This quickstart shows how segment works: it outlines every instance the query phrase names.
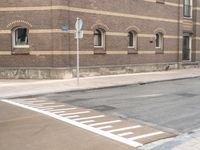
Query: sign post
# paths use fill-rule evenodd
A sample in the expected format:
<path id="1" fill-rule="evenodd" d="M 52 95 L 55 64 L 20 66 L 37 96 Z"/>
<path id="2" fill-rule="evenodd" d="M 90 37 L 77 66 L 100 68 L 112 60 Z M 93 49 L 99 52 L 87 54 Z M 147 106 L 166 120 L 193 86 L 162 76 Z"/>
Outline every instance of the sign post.
<path id="1" fill-rule="evenodd" d="M 80 81 L 80 43 L 79 39 L 82 38 L 83 38 L 83 31 L 81 31 L 83 26 L 83 22 L 82 19 L 78 18 L 77 17 L 75 26 L 76 30 L 75 37 L 77 40 L 77 66 L 76 70 L 77 82 L 78 87 L 80 82 L 79 79 Z"/>

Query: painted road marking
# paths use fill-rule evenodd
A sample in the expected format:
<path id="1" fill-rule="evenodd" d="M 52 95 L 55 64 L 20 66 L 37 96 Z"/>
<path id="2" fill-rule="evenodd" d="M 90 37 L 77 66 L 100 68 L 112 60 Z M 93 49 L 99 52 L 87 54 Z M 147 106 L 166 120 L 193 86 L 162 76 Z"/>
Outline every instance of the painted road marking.
<path id="1" fill-rule="evenodd" d="M 29 101 L 25 100 L 21 99 L 23 100 L 18 100 L 16 101 L 22 102 L 26 102 L 39 103 L 48 102 L 45 100 L 27 100 Z"/>
<path id="2" fill-rule="evenodd" d="M 65 107 L 67 105 L 52 105 L 54 106 L 50 106 L 38 107 L 38 109 L 50 109 L 54 108 Z"/>
<path id="3" fill-rule="evenodd" d="M 26 104 L 30 106 L 37 106 L 42 107 L 46 105 L 54 105 L 56 103 L 38 103 L 40 104 L 31 103 L 27 102 L 29 103 L 23 103 Z"/>
<path id="4" fill-rule="evenodd" d="M 125 136 L 135 134 L 132 132 L 128 132 L 124 133 L 118 134 L 118 136 Z"/>
<path id="5" fill-rule="evenodd" d="M 38 108 L 34 108 L 26 105 L 25 104 L 21 104 L 13 101 L 14 100 L 0 100 L 3 102 L 7 103 L 23 108 L 27 109 L 44 114 L 59 120 L 70 124 L 75 126 L 92 132 L 100 135 L 111 139 L 128 145 L 134 147 L 141 147 L 144 145 L 140 143 L 135 141 L 132 141 L 126 138 L 107 132 L 103 130 L 88 126 L 89 125 L 82 124 L 78 122 L 62 116 L 42 110 Z"/>
<path id="6" fill-rule="evenodd" d="M 111 128 L 113 127 L 110 125 L 108 126 L 104 126 L 96 128 L 100 130 Z"/>
<path id="7" fill-rule="evenodd" d="M 81 117 L 78 115 L 74 115 L 72 116 L 68 116 L 64 118 L 70 119 L 77 118 Z"/>
<path id="8" fill-rule="evenodd" d="M 53 103 L 44 103 L 47 105 L 42 107 L 36 104 L 39 104 L 39 101 L 31 105 L 24 100 L 24 101 L 19 103 L 17 100 L 1 100 L 4 102 L 20 107 L 41 113 L 59 120 L 70 124 L 75 126 L 92 132 L 97 134 L 111 139 L 128 145 L 134 147 L 139 147 L 143 146 L 143 144 L 134 140 L 143 139 L 142 141 L 145 145 L 144 141 L 148 142 L 148 137 L 154 138 L 155 140 L 154 141 L 161 139 L 163 136 L 160 137 L 156 135 L 165 134 L 164 138 L 170 137 L 169 133 L 161 132 L 162 131 L 150 133 L 149 134 L 150 130 L 152 132 L 152 127 L 151 129 L 150 127 L 148 132 L 148 127 L 144 127 L 140 125 L 128 126 L 129 123 L 121 120 L 115 120 L 111 119 L 106 116 L 96 112 L 93 114 L 93 111 L 90 111 L 86 109 L 80 108 L 72 107 L 68 105 L 58 105 L 61 103 L 54 103 L 54 105 L 51 104 Z M 142 131 L 143 127 L 145 132 L 140 132 L 144 134 L 137 134 L 137 136 L 133 137 L 130 138 L 131 134 L 132 136 L 134 135 L 134 131 L 128 131 L 134 129 L 135 129 L 136 132 L 138 127 Z M 72 111 L 76 109 L 76 112 Z M 129 138 L 125 137 L 129 135 Z M 98 115 L 94 115 L 95 114 L 100 114 Z M 120 129 L 119 127 L 120 124 Z"/>
<path id="9" fill-rule="evenodd" d="M 115 121 L 102 122 L 101 123 L 89 124 L 89 126 L 93 126 L 91 127 L 102 125 L 111 124 L 121 122 L 121 120 L 113 120 Z"/>
<path id="10" fill-rule="evenodd" d="M 55 112 L 49 111 L 50 112 L 57 114 L 61 114 L 67 112 L 65 111 L 53 111 Z"/>
<path id="11" fill-rule="evenodd" d="M 75 108 L 71 108 L 59 109 L 55 109 L 49 111 L 51 112 L 62 111 L 66 111 L 78 109 L 74 107 Z"/>
<path id="12" fill-rule="evenodd" d="M 54 108 L 45 108 L 33 107 L 36 108 L 40 109 L 44 111 L 48 111 L 55 110 Z"/>
<path id="13" fill-rule="evenodd" d="M 130 138 L 128 139 L 131 140 L 136 140 L 149 137 L 162 134 L 165 132 L 160 131 L 158 132 L 156 132 L 148 134 L 143 135 Z"/>
<path id="14" fill-rule="evenodd" d="M 124 128 L 115 129 L 107 131 L 108 132 L 112 133 L 115 132 L 128 130 L 132 129 L 141 128 L 143 126 L 139 125 L 135 125 L 137 126 L 133 126 Z"/>
<path id="15" fill-rule="evenodd" d="M 90 113 L 90 111 L 84 111 L 80 112 L 70 113 L 63 114 L 60 114 L 60 116 L 64 116 L 73 115 L 83 114 Z"/>
<path id="16" fill-rule="evenodd" d="M 87 120 L 89 121 L 85 121 L 79 122 L 84 124 L 87 123 L 94 123 L 96 121 L 92 120 Z"/>
<path id="17" fill-rule="evenodd" d="M 100 115 L 96 116 L 86 117 L 82 118 L 74 119 L 74 121 L 80 121 L 84 120 L 93 119 L 105 117 L 105 115 Z"/>

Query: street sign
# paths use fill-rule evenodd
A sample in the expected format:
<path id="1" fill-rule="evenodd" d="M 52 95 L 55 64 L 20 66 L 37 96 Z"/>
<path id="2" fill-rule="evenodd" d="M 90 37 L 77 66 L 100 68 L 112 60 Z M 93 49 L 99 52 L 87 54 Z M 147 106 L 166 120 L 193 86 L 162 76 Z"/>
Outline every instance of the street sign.
<path id="1" fill-rule="evenodd" d="M 76 30 L 79 31 L 82 29 L 83 25 L 83 20 L 79 18 L 78 17 L 75 25 Z"/>
<path id="2" fill-rule="evenodd" d="M 70 26 L 66 25 L 63 25 L 62 27 L 62 31 L 63 30 L 65 31 L 70 30 Z"/>
<path id="3" fill-rule="evenodd" d="M 75 35 L 75 39 L 82 39 L 83 37 L 83 31 L 79 31 L 77 32 L 76 30 Z"/>
<path id="4" fill-rule="evenodd" d="M 82 29 L 83 25 L 83 20 L 79 18 L 77 18 L 75 25 L 76 30 L 75 35 L 75 39 L 77 39 L 77 85 L 79 86 L 80 71 L 80 59 L 79 61 L 80 57 L 79 55 L 80 51 L 79 53 L 80 49 L 80 41 L 79 41 L 82 37 L 83 39 L 83 33 Z"/>

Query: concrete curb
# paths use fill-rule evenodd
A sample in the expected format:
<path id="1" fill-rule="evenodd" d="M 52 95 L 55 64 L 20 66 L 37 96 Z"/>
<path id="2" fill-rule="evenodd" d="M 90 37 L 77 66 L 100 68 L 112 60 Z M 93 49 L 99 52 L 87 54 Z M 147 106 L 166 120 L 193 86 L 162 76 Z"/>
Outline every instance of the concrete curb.
<path id="1" fill-rule="evenodd" d="M 198 76 L 185 77 L 179 78 L 168 79 L 164 79 L 152 81 L 141 82 L 131 83 L 124 84 L 118 85 L 112 85 L 108 86 L 96 87 L 80 88 L 68 90 L 63 90 L 52 92 L 47 92 L 35 94 L 29 94 L 20 96 L 2 97 L 3 98 L 7 98 L 11 99 L 16 98 L 21 98 L 30 97 L 41 96 L 47 94 L 52 94 L 52 93 L 56 94 L 68 92 L 79 92 L 84 91 L 95 90 L 108 89 L 113 88 L 124 87 L 134 85 L 142 85 L 156 83 L 162 82 L 175 81 L 187 79 L 194 79 L 200 77 L 200 75 L 196 75 Z"/>

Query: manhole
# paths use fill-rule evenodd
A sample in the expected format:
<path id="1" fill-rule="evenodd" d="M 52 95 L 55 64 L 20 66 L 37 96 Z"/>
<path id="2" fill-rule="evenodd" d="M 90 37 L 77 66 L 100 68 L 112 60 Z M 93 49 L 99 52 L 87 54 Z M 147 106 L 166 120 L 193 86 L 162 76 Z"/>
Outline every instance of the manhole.
<path id="1" fill-rule="evenodd" d="M 114 107 L 105 105 L 98 105 L 100 106 L 96 106 L 91 109 L 93 109 L 99 111 L 109 111 L 117 108 Z"/>

